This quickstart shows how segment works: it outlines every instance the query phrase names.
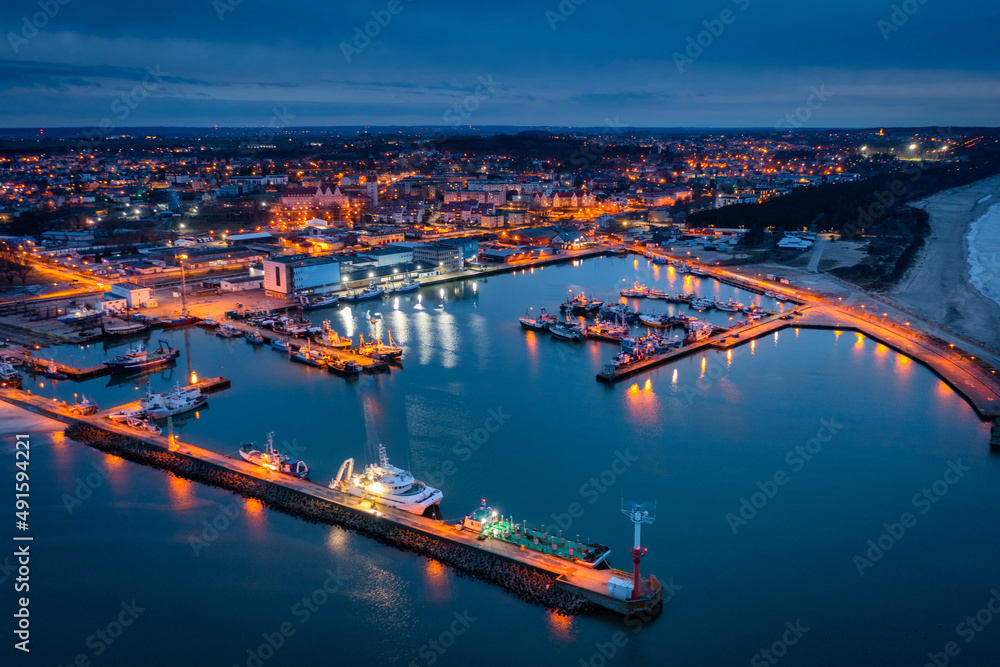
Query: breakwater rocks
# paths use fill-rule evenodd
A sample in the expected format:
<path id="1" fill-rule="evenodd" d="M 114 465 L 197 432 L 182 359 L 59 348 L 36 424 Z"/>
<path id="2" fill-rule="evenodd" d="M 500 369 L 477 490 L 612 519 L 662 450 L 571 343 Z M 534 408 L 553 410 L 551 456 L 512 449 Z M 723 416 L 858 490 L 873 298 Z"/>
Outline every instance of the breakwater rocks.
<path id="1" fill-rule="evenodd" d="M 97 428 L 81 422 L 75 422 L 65 429 L 66 437 L 128 460 L 163 470 L 184 478 L 228 490 L 245 497 L 257 499 L 270 508 L 312 522 L 332 525 L 353 531 L 394 547 L 416 553 L 448 565 L 459 574 L 500 586 L 523 600 L 565 614 L 578 614 L 589 610 L 594 606 L 589 601 L 557 585 L 555 576 L 493 554 L 472 550 L 462 545 L 433 537 L 363 512 L 344 507 L 318 497 L 307 495 L 275 483 L 257 479 L 186 456 L 155 447 L 138 440 Z"/>

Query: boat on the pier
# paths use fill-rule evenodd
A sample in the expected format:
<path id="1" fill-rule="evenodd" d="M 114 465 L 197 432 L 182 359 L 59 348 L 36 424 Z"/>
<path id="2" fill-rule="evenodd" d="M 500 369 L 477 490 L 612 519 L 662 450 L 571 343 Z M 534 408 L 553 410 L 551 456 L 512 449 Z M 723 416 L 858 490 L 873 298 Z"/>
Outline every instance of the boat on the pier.
<path id="1" fill-rule="evenodd" d="M 270 431 L 267 435 L 267 443 L 263 451 L 256 449 L 253 443 L 241 444 L 239 451 L 241 458 L 248 462 L 268 469 L 272 471 L 289 475 L 301 479 L 307 478 L 309 471 L 309 466 L 300 460 L 294 459 L 284 453 L 280 452 L 274 448 L 273 441 L 274 433 Z"/>
<path id="2" fill-rule="evenodd" d="M 162 429 L 151 420 L 148 416 L 144 418 L 133 416 L 126 417 L 126 423 L 131 427 L 149 432 L 158 435 L 162 433 Z"/>
<path id="3" fill-rule="evenodd" d="M 538 318 L 531 317 L 531 311 L 534 308 L 530 308 L 523 317 L 518 319 L 522 327 L 535 330 L 543 330 L 548 329 L 551 324 L 555 323 L 557 319 L 554 315 L 548 314 L 544 308 L 541 309 Z"/>
<path id="4" fill-rule="evenodd" d="M 458 527 L 476 533 L 482 539 L 490 538 L 500 540 L 521 548 L 556 557 L 595 569 L 606 569 L 610 567 L 606 562 L 610 554 L 610 548 L 599 544 L 569 539 L 563 536 L 561 529 L 557 535 L 528 526 L 526 522 L 518 523 L 507 517 L 499 516 L 497 512 L 488 507 L 484 498 L 479 508 L 464 517 Z"/>
<path id="5" fill-rule="evenodd" d="M 340 336 L 331 326 L 330 320 L 325 320 L 322 324 L 322 331 L 319 342 L 323 345 L 337 349 L 349 349 L 353 344 L 353 340 L 348 337 Z"/>
<path id="6" fill-rule="evenodd" d="M 360 375 L 363 370 L 361 366 L 352 360 L 347 360 L 334 356 L 327 358 L 327 370 L 332 373 L 345 377 L 356 377 Z"/>
<path id="7" fill-rule="evenodd" d="M 301 347 L 295 352 L 290 355 L 290 360 L 315 367 L 321 367 L 325 366 L 327 362 L 322 354 L 313 350 L 307 345 Z"/>
<path id="8" fill-rule="evenodd" d="M 75 397 L 74 399 L 74 403 L 68 406 L 69 411 L 80 415 L 87 416 L 92 415 L 98 412 L 99 408 L 97 403 L 85 395 L 81 395 L 79 398 Z"/>
<path id="9" fill-rule="evenodd" d="M 244 334 L 247 341 L 252 344 L 259 345 L 264 343 L 265 339 L 259 330 L 251 330 L 253 331 L 248 331 Z"/>
<path id="10" fill-rule="evenodd" d="M 124 408 L 108 414 L 107 417 L 112 421 L 116 423 L 126 423 L 129 418 L 140 418 L 146 416 L 145 411 L 139 407 L 133 408 Z"/>
<path id="11" fill-rule="evenodd" d="M 7 388 L 21 388 L 23 381 L 23 376 L 9 363 L 4 361 L 0 363 L 0 386 Z"/>
<path id="12" fill-rule="evenodd" d="M 361 474 L 353 474 L 354 458 L 346 459 L 338 471 L 337 475 L 329 484 L 330 488 L 351 494 L 360 498 L 415 514 L 420 515 L 443 500 L 442 492 L 415 479 L 411 473 L 390 464 L 383 444 L 378 445 L 379 463 L 367 465 Z"/>
<path id="13" fill-rule="evenodd" d="M 125 372 L 160 367 L 174 363 L 181 352 L 171 347 L 165 340 L 159 340 L 159 348 L 148 352 L 141 341 L 127 350 L 125 354 L 116 357 L 106 363 L 112 373 Z"/>
<path id="14" fill-rule="evenodd" d="M 133 322 L 123 321 L 106 324 L 102 324 L 102 331 L 105 335 L 112 336 L 121 336 L 132 335 L 147 330 L 150 326 L 149 322 Z"/>
<path id="15" fill-rule="evenodd" d="M 45 366 L 44 375 L 50 379 L 61 380 L 69 378 L 65 373 L 60 372 L 55 362 L 51 361 Z"/>
<path id="16" fill-rule="evenodd" d="M 371 299 L 379 298 L 384 295 L 384 290 L 373 283 L 368 285 L 365 289 L 360 291 L 350 290 L 343 300 L 350 302 L 358 302 Z"/>
<path id="17" fill-rule="evenodd" d="M 340 299 L 337 295 L 316 296 L 312 297 L 301 295 L 299 299 L 298 309 L 303 311 L 335 306 L 339 304 Z"/>
<path id="18" fill-rule="evenodd" d="M 91 310 L 83 308 L 84 309 L 75 309 L 61 317 L 57 318 L 59 322 L 67 324 L 79 324 L 91 322 L 99 318 L 103 315 L 102 311 Z"/>

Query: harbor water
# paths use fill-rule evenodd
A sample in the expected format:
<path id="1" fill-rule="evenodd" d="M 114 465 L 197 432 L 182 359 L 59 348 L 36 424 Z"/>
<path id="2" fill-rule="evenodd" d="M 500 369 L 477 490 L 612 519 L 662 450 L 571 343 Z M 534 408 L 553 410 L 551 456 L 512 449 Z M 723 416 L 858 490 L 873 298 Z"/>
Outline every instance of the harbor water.
<path id="1" fill-rule="evenodd" d="M 233 387 L 211 395 L 206 408 L 174 420 L 179 438 L 229 455 L 272 430 L 280 447 L 309 462 L 312 480 L 326 483 L 349 456 L 361 466 L 376 460 L 376 445 L 385 443 L 390 461 L 443 490 L 442 517 L 456 522 L 484 499 L 505 516 L 608 545 L 613 566 L 629 570 L 633 528 L 621 511 L 622 501 L 656 501 L 656 522 L 643 527 L 644 569 L 663 583 L 665 603 L 659 617 L 625 619 L 604 612 L 564 618 L 426 559 L 330 526 L 309 524 L 239 497 L 109 456 L 63 438 L 60 425 L 3 405 L 4 469 L 13 476 L 13 433 L 32 434 L 32 664 L 70 665 L 82 654 L 95 665 L 297 665 L 324 662 L 395 665 L 771 664 L 760 651 L 791 665 L 923 665 L 954 641 L 964 664 L 986 664 L 1000 647 L 1000 624 L 959 625 L 983 610 L 1000 585 L 1000 536 L 992 525 L 1000 499 L 1000 459 L 989 451 L 989 430 L 964 400 L 926 368 L 857 333 L 787 329 L 730 351 L 699 353 L 614 385 L 598 383 L 594 376 L 618 350 L 612 343 L 560 341 L 518 326 L 528 307 L 556 312 L 572 292 L 612 301 L 636 279 L 651 287 L 778 307 L 772 300 L 632 258 L 601 258 L 428 288 L 394 298 L 308 313 L 316 324 L 327 318 L 342 335 L 391 336 L 404 347 L 403 367 L 351 381 L 289 361 L 286 354 L 195 328 L 146 334 L 149 347 L 161 337 L 182 351 L 176 367 L 148 376 L 155 392 L 197 376 L 225 375 Z M 27 378 L 24 389 L 63 401 L 84 392 L 104 408 L 134 400 L 145 392 L 144 380 L 111 376 L 80 382 Z M 76 367 L 92 366 L 123 351 L 129 340 L 39 351 Z M 679 306 L 638 300 L 643 311 L 662 312 Z M 724 326 L 732 313 L 713 311 L 701 317 Z"/>

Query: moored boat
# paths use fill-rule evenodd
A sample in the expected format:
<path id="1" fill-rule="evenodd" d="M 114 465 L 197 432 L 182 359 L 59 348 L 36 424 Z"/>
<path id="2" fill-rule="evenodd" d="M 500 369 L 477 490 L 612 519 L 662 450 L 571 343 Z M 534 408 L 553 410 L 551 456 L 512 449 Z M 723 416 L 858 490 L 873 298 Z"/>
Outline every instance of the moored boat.
<path id="1" fill-rule="evenodd" d="M 549 331 L 554 337 L 565 340 L 574 341 L 583 341 L 587 336 L 578 323 L 574 322 L 558 322 L 549 326 Z"/>
<path id="2" fill-rule="evenodd" d="M 296 352 L 291 354 L 290 360 L 315 367 L 322 367 L 326 365 L 326 361 L 322 354 L 312 350 L 308 345 L 300 347 Z"/>
<path id="3" fill-rule="evenodd" d="M 439 504 L 443 499 L 442 492 L 415 479 L 411 473 L 390 464 L 384 446 L 380 443 L 378 447 L 379 463 L 367 465 L 361 474 L 353 474 L 354 458 L 347 459 L 341 466 L 336 477 L 330 482 L 329 487 L 358 497 L 362 499 L 418 515 Z"/>
<path id="4" fill-rule="evenodd" d="M 411 278 L 407 278 L 404 282 L 397 286 L 392 289 L 393 293 L 400 293 L 411 292 L 420 289 L 420 284 L 415 281 Z"/>
<path id="5" fill-rule="evenodd" d="M 539 317 L 531 317 L 531 312 L 534 308 L 530 308 L 519 320 L 522 327 L 535 330 L 543 330 L 548 329 L 551 324 L 556 320 L 555 316 L 547 314 L 544 308 L 541 309 Z"/>
<path id="6" fill-rule="evenodd" d="M 287 342 L 280 338 L 273 338 L 270 343 L 271 347 L 275 349 L 280 351 L 285 352 L 289 351 L 289 347 Z"/>
<path id="7" fill-rule="evenodd" d="M 253 331 L 248 331 L 244 334 L 247 341 L 248 342 L 255 345 L 260 345 L 264 343 L 265 339 L 259 330 L 251 330 Z"/>
<path id="8" fill-rule="evenodd" d="M 588 314 L 596 312 L 603 304 L 603 301 L 592 299 L 588 299 L 583 292 L 573 297 L 569 300 L 561 304 L 561 309 L 565 311 L 569 311 L 575 314 Z"/>
<path id="9" fill-rule="evenodd" d="M 360 291 L 350 290 L 347 295 L 343 297 L 343 301 L 356 302 L 372 299 L 379 298 L 384 295 L 384 290 L 378 287 L 373 283 L 368 285 L 365 289 Z"/>
<path id="10" fill-rule="evenodd" d="M 298 310 L 310 310 L 328 307 L 332 307 L 338 305 L 340 301 L 339 297 L 335 295 L 317 296 L 311 297 L 303 295 L 299 297 Z"/>
<path id="11" fill-rule="evenodd" d="M 85 395 L 83 395 L 78 398 L 74 397 L 74 403 L 68 406 L 68 411 L 84 416 L 88 416 L 97 413 L 99 409 L 97 403 Z"/>
<path id="12" fill-rule="evenodd" d="M 200 319 L 185 312 L 181 312 L 168 319 L 160 321 L 164 328 L 172 328 L 190 325 L 197 322 Z"/>
<path id="13" fill-rule="evenodd" d="M 355 377 L 360 375 L 363 370 L 361 366 L 352 360 L 346 360 L 336 357 L 332 357 L 327 360 L 327 370 L 332 373 L 345 377 Z"/>
<path id="14" fill-rule="evenodd" d="M 621 296 L 629 298 L 645 298 L 650 294 L 651 290 L 637 281 L 633 284 L 633 287 L 620 290 Z"/>
<path id="15" fill-rule="evenodd" d="M 107 365 L 112 373 L 123 372 L 153 368 L 173 364 L 181 352 L 171 347 L 165 340 L 159 340 L 159 347 L 152 351 L 147 351 L 141 341 L 128 349 L 126 353 L 106 362 Z"/>
<path id="16" fill-rule="evenodd" d="M 9 363 L 4 361 L 0 363 L 0 386 L 7 388 L 21 388 L 23 381 L 23 376 Z"/>
<path id="17" fill-rule="evenodd" d="M 253 443 L 241 444 L 239 451 L 241 458 L 250 463 L 270 470 L 302 479 L 307 478 L 309 471 L 309 467 L 305 462 L 295 459 L 275 449 L 273 443 L 274 432 L 269 432 L 267 436 L 267 444 L 262 451 L 255 448 Z"/>
<path id="18" fill-rule="evenodd" d="M 126 423 L 131 427 L 149 432 L 158 435 L 162 433 L 162 429 L 152 421 L 149 417 L 141 418 L 133 416 L 126 417 Z"/>

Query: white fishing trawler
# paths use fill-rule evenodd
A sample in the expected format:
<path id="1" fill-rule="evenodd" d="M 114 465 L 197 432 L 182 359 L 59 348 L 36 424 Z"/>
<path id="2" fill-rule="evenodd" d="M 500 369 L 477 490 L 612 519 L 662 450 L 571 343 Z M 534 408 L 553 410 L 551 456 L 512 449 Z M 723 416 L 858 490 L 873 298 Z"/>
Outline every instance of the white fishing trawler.
<path id="1" fill-rule="evenodd" d="M 384 445 L 378 444 L 379 463 L 367 465 L 361 474 L 353 474 L 354 458 L 346 459 L 338 471 L 337 476 L 330 482 L 329 487 L 355 496 L 414 514 L 421 515 L 428 509 L 440 503 L 443 498 L 442 492 L 414 479 L 412 473 L 394 466 L 389 463 Z"/>

